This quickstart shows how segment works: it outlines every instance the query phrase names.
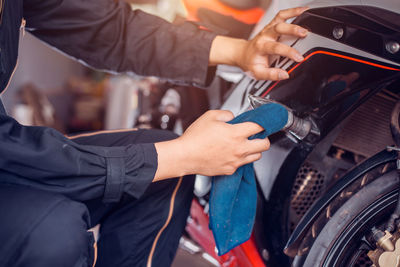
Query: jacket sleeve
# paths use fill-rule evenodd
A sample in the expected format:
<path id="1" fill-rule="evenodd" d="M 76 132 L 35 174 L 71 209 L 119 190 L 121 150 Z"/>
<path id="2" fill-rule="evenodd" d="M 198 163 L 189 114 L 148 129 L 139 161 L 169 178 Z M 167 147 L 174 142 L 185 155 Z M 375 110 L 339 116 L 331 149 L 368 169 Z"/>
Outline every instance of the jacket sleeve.
<path id="1" fill-rule="evenodd" d="M 178 25 L 173 25 L 161 19 L 138 10 L 132 11 L 130 6 L 121 0 L 24 0 L 24 17 L 26 21 L 26 29 L 42 40 L 69 55 L 82 61 L 95 68 L 119 72 L 132 72 L 139 75 L 165 78 L 171 81 L 194 85 L 203 86 L 208 83 L 213 75 L 208 66 L 210 47 L 216 34 L 202 30 L 193 24 L 188 22 Z"/>
<path id="2" fill-rule="evenodd" d="M 4 114 L 0 113 L 0 183 L 25 185 L 44 190 L 61 193 L 73 199 L 82 201 L 102 197 L 105 203 L 119 201 L 124 192 L 138 199 L 144 192 L 153 179 L 157 168 L 157 155 L 154 144 L 137 144 L 120 147 L 107 147 L 79 145 L 51 128 L 22 126 L 13 119 Z"/>

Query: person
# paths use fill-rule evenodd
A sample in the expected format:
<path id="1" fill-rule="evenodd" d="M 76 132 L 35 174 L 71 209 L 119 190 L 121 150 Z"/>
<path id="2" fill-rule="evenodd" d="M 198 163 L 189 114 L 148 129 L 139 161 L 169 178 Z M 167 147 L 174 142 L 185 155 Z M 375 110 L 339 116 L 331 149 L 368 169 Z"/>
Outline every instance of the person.
<path id="1" fill-rule="evenodd" d="M 248 137 L 262 130 L 258 125 L 249 122 L 235 125 L 226 124 L 234 117 L 229 111 L 209 111 L 192 124 L 182 136 L 178 137 L 169 132 L 153 130 L 124 130 L 83 134 L 69 138 L 50 128 L 23 126 L 7 115 L 1 103 L 0 108 L 0 266 L 58 267 L 109 266 L 169 266 L 175 254 L 188 214 L 192 196 L 193 174 L 214 175 L 231 174 L 241 165 L 257 160 L 269 146 L 269 140 L 247 140 Z M 302 37 L 308 35 L 305 29 L 285 23 L 286 19 L 300 15 L 306 8 L 298 8 L 281 11 L 261 33 L 249 41 L 219 36 L 203 30 L 190 23 L 174 26 L 160 19 L 139 11 L 132 11 L 124 1 L 98 0 L 75 1 L 71 0 L 7 0 L 1 2 L 0 49 L 0 89 L 5 90 L 15 67 L 18 53 L 19 32 L 21 21 L 26 22 L 26 30 L 55 48 L 95 68 L 116 72 L 133 72 L 139 75 L 152 75 L 187 84 L 205 85 L 213 75 L 213 66 L 220 64 L 237 65 L 259 79 L 288 79 L 288 74 L 284 70 L 269 68 L 268 54 L 278 54 L 300 62 L 303 58 L 297 51 L 276 41 L 282 33 Z M 101 224 L 99 241 L 95 243 L 92 233 L 86 230 L 97 224 Z"/>

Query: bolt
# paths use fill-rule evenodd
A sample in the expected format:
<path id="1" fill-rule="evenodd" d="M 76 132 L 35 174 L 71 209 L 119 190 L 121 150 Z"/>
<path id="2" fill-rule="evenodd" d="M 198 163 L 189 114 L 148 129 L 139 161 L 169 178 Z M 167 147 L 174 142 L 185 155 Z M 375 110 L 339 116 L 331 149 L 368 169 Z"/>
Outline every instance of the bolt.
<path id="1" fill-rule="evenodd" d="M 340 39 L 343 37 L 344 33 L 344 29 L 341 27 L 335 27 L 333 30 L 333 34 L 334 38 L 339 40 Z"/>
<path id="2" fill-rule="evenodd" d="M 268 261 L 270 257 L 269 252 L 265 249 L 263 249 L 262 252 L 262 256 L 265 261 Z"/>
<path id="3" fill-rule="evenodd" d="M 399 43 L 394 41 L 389 41 L 391 42 L 386 43 L 386 49 L 389 53 L 393 54 L 397 53 L 400 49 L 400 45 Z"/>

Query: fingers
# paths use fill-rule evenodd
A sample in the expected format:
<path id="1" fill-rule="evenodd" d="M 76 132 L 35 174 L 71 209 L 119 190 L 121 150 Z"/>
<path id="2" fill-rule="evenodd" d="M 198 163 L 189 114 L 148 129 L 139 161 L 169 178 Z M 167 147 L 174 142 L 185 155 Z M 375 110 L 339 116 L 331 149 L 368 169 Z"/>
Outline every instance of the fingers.
<path id="1" fill-rule="evenodd" d="M 260 159 L 262 155 L 262 152 L 267 151 L 270 147 L 270 143 L 268 138 L 264 138 L 266 139 L 261 139 L 249 140 L 248 143 L 249 141 L 248 147 L 251 152 L 247 155 L 245 156 L 243 160 L 242 165 L 250 163 L 256 161 Z"/>
<path id="2" fill-rule="evenodd" d="M 284 22 L 289 19 L 300 15 L 304 12 L 310 8 L 306 7 L 298 7 L 296 8 L 292 8 L 279 11 L 277 15 L 274 18 L 271 23 L 277 23 Z"/>
<path id="3" fill-rule="evenodd" d="M 226 122 L 232 120 L 234 117 L 233 113 L 231 111 L 225 110 L 209 110 L 211 111 L 207 111 L 205 115 L 216 120 Z"/>
<path id="4" fill-rule="evenodd" d="M 236 132 L 239 133 L 245 137 L 247 138 L 264 130 L 263 129 L 260 125 L 252 122 L 244 122 L 242 123 L 234 124 L 233 127 L 234 127 Z"/>
<path id="5" fill-rule="evenodd" d="M 265 41 L 262 46 L 262 51 L 266 54 L 273 55 L 277 55 L 290 58 L 291 59 L 297 62 L 300 62 L 304 60 L 304 57 L 295 49 L 285 44 L 277 42 L 269 41 Z"/>
<path id="6" fill-rule="evenodd" d="M 266 151 L 270 148 L 270 143 L 268 138 L 264 138 L 266 139 L 261 139 L 247 140 L 248 155 L 259 153 Z"/>
<path id="7" fill-rule="evenodd" d="M 261 159 L 262 155 L 261 153 L 255 153 L 257 154 L 253 154 L 248 156 L 244 159 L 243 165 L 250 163 L 251 163 L 260 159 Z"/>
<path id="8" fill-rule="evenodd" d="M 284 80 L 289 78 L 289 74 L 285 71 L 281 69 L 277 68 L 270 68 L 266 65 L 260 64 L 253 66 L 252 75 L 253 77 L 258 80 L 268 80 L 275 81 Z"/>
<path id="9" fill-rule="evenodd" d="M 296 36 L 302 38 L 302 37 L 306 37 L 308 33 L 308 30 L 304 28 L 297 25 L 281 22 L 276 24 L 271 28 L 274 29 L 275 33 L 279 35 L 291 35 Z"/>

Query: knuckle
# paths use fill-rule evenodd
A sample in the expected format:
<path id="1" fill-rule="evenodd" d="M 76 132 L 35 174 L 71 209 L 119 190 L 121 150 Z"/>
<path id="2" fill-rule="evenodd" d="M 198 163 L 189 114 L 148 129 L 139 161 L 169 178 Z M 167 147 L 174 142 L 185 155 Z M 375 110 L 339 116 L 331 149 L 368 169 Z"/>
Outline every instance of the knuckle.
<path id="1" fill-rule="evenodd" d="M 234 174 L 234 173 L 236 169 L 232 166 L 230 166 L 226 168 L 225 173 L 226 175 L 230 175 Z"/>
<path id="2" fill-rule="evenodd" d="M 276 42 L 277 43 L 273 43 L 272 47 L 272 51 L 275 53 L 279 53 L 281 49 L 281 45 L 280 44 Z"/>
<path id="3" fill-rule="evenodd" d="M 283 31 L 285 27 L 285 23 L 279 22 L 281 23 L 277 23 L 274 27 L 275 31 L 277 32 L 281 32 Z"/>
<path id="4" fill-rule="evenodd" d="M 244 149 L 237 149 L 234 155 L 235 155 L 236 158 L 239 159 L 243 157 L 244 155 L 245 157 L 246 151 L 245 153 Z M 235 164 L 234 162 L 233 164 Z"/>
<path id="5" fill-rule="evenodd" d="M 211 116 L 216 114 L 216 111 L 214 110 L 209 110 L 205 112 L 206 117 L 207 116 Z"/>
<path id="6" fill-rule="evenodd" d="M 265 73 L 257 71 L 254 71 L 253 73 L 253 77 L 257 80 L 264 80 L 268 79 L 268 75 L 265 74 Z"/>
<path id="7" fill-rule="evenodd" d="M 270 142 L 267 138 L 266 140 L 266 149 L 267 151 L 270 147 Z"/>
<path id="8" fill-rule="evenodd" d="M 263 38 L 259 38 L 255 41 L 255 45 L 256 49 L 261 50 L 262 50 L 265 44 L 265 40 L 264 42 Z"/>
<path id="9" fill-rule="evenodd" d="M 278 23 L 273 26 L 275 32 L 280 32 L 280 26 L 281 28 L 280 24 L 282 23 Z"/>
<path id="10" fill-rule="evenodd" d="M 226 115 L 227 116 L 233 118 L 234 118 L 234 114 L 230 111 L 228 110 L 224 110 L 224 111 Z"/>

